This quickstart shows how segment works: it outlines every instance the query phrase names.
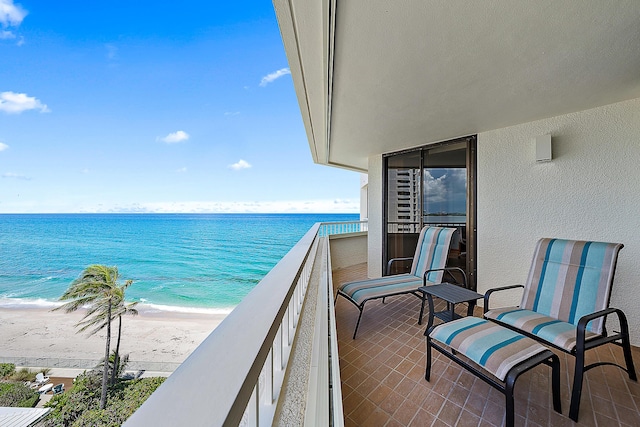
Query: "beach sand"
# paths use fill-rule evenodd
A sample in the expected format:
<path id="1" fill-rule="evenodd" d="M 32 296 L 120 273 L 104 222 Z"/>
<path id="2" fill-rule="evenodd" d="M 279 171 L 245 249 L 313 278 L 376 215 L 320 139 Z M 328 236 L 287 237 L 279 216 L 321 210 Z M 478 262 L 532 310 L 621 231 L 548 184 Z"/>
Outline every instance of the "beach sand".
<path id="1" fill-rule="evenodd" d="M 77 334 L 75 325 L 82 317 L 83 311 L 68 313 L 41 308 L 0 308 L 0 359 L 4 357 L 12 358 L 79 359 L 99 360 L 104 356 L 105 336 L 103 331 L 89 337 L 86 333 Z M 227 314 L 200 314 L 146 311 L 142 308 L 138 316 L 124 316 L 120 353 L 124 354 L 128 353 L 131 362 L 148 362 L 178 364 L 184 361 L 187 357 L 213 330 L 224 318 Z M 112 334 L 111 349 L 115 348 L 117 333 L 117 320 L 112 325 Z"/>

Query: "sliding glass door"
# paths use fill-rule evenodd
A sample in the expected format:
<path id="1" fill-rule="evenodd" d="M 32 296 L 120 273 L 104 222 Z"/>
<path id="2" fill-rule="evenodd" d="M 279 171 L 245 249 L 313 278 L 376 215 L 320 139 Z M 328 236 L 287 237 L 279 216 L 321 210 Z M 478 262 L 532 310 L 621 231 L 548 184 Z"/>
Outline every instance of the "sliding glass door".
<path id="1" fill-rule="evenodd" d="M 458 266 L 464 269 L 469 277 L 471 287 L 475 289 L 475 158 L 476 140 L 474 136 L 391 154 L 385 156 L 385 214 L 384 227 L 385 239 L 384 256 L 385 262 L 393 258 L 413 256 L 421 228 L 427 225 L 447 226 L 457 229 L 452 241 L 448 262 L 448 266 Z M 410 262 L 402 264 L 396 263 L 392 274 L 406 271 L 410 266 Z"/>

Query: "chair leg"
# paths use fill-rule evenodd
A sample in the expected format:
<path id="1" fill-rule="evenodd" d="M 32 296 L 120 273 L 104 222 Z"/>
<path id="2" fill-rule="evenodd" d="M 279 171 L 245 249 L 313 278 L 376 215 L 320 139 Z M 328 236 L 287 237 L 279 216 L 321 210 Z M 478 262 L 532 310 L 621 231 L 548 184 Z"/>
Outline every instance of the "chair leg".
<path id="1" fill-rule="evenodd" d="M 631 349 L 630 344 L 628 337 L 627 336 L 627 340 L 623 340 L 623 351 L 626 364 L 627 370 L 630 380 L 637 381 L 637 377 L 632 357 Z"/>
<path id="2" fill-rule="evenodd" d="M 508 386 L 505 392 L 505 406 L 506 404 L 505 425 L 507 427 L 514 427 L 515 423 L 514 407 L 513 384 L 512 384 L 510 389 Z"/>
<path id="3" fill-rule="evenodd" d="M 423 316 L 424 312 L 425 302 L 426 298 L 425 297 L 425 293 L 423 293 L 421 299 L 421 307 L 418 320 L 418 325 L 422 325 Z"/>
<path id="4" fill-rule="evenodd" d="M 576 422 L 578 421 L 578 417 L 584 373 L 584 349 L 579 348 L 575 357 L 575 364 L 574 377 L 572 389 L 569 418 Z"/>
<path id="5" fill-rule="evenodd" d="M 551 357 L 552 379 L 552 392 L 553 406 L 555 411 L 561 414 L 562 412 L 561 406 L 560 377 L 560 366 L 559 357 L 555 354 Z"/>
<path id="6" fill-rule="evenodd" d="M 432 361 L 431 358 L 432 349 L 431 348 L 431 338 L 430 338 L 427 333 L 426 340 L 426 364 L 425 379 L 426 381 L 430 381 L 430 374 Z"/>
<path id="7" fill-rule="evenodd" d="M 356 337 L 357 332 L 361 319 L 363 312 L 364 306 L 360 307 L 359 308 L 359 314 L 354 332 L 353 337 L 354 340 Z"/>
<path id="8" fill-rule="evenodd" d="M 621 339 L 621 345 L 622 347 L 626 365 L 626 369 L 629 376 L 630 380 L 637 381 L 637 378 L 633 361 L 632 356 L 629 334 L 628 323 L 625 316 L 619 316 L 621 331 L 622 338 Z"/>

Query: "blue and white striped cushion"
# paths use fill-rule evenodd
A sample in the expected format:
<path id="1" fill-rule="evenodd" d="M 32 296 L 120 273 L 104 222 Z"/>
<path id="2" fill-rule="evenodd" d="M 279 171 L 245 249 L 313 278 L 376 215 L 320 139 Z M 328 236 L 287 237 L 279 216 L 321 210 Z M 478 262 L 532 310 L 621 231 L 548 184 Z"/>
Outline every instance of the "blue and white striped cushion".
<path id="1" fill-rule="evenodd" d="M 555 345 L 569 352 L 573 351 L 576 345 L 577 339 L 577 327 L 570 323 L 561 321 L 553 318 L 530 310 L 520 309 L 517 307 L 507 307 L 488 311 L 484 316 L 485 318 L 495 320 L 536 336 L 545 341 Z M 588 340 L 599 335 L 586 331 L 585 339 Z"/>
<path id="2" fill-rule="evenodd" d="M 398 275 L 360 281 L 345 283 L 340 289 L 341 293 L 348 295 L 352 301 L 359 305 L 368 300 L 396 294 L 406 293 L 417 290 L 417 288 L 423 285 L 422 279 L 410 274 L 402 274 Z"/>
<path id="3" fill-rule="evenodd" d="M 623 245 L 616 243 L 593 242 L 544 238 L 538 242 L 529 274 L 525 287 L 520 307 L 575 325 L 582 316 L 604 309 L 608 306 L 618 252 Z M 589 323 L 588 329 L 595 333 L 602 333 L 603 320 L 599 319 Z"/>
<path id="4" fill-rule="evenodd" d="M 430 334 L 431 338 L 459 352 L 499 379 L 503 381 L 510 370 L 520 363 L 546 350 L 544 346 L 531 339 L 492 322 L 474 317 L 465 317 L 454 321 L 442 324 L 434 328 Z"/>
<path id="5" fill-rule="evenodd" d="M 434 269 L 445 268 L 452 236 L 456 229 L 452 228 L 430 227 L 425 227 L 421 233 L 417 245 L 410 273 L 415 276 L 421 278 L 427 270 Z M 443 271 L 430 272 L 427 276 L 427 281 L 434 283 L 440 283 L 444 273 Z"/>
<path id="6" fill-rule="evenodd" d="M 432 227 L 428 226 L 423 228 L 420 234 L 410 273 L 345 283 L 339 288 L 339 292 L 356 304 L 360 306 L 365 302 L 371 299 L 379 298 L 416 291 L 418 287 L 423 286 L 423 274 L 430 269 L 440 269 L 445 267 L 451 241 L 455 228 Z M 427 274 L 427 285 L 441 282 L 443 275 L 443 271 L 438 271 Z"/>

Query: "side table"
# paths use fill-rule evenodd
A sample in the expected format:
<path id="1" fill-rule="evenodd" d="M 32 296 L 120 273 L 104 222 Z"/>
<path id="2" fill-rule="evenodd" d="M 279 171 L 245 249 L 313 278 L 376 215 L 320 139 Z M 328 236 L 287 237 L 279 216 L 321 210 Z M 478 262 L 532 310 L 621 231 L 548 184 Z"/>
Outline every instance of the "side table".
<path id="1" fill-rule="evenodd" d="M 445 282 L 440 284 L 420 287 L 417 289 L 423 293 L 423 301 L 426 296 L 429 306 L 429 317 L 425 335 L 429 329 L 433 325 L 434 317 L 441 319 L 444 323 L 462 317 L 454 312 L 455 305 L 461 303 L 468 303 L 467 316 L 473 315 L 473 311 L 477 300 L 483 298 L 483 295 L 460 286 Z M 447 302 L 447 309 L 439 312 L 434 312 L 434 307 L 433 298 L 434 296 Z"/>

